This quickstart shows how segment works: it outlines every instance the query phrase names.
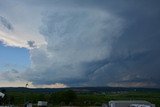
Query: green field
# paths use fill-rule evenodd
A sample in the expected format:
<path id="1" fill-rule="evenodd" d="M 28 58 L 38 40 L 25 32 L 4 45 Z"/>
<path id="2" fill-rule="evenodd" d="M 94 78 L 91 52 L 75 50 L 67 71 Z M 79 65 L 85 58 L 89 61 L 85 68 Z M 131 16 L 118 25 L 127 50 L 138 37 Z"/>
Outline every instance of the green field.
<path id="1" fill-rule="evenodd" d="M 5 101 L 6 104 L 23 105 L 25 101 L 26 102 L 29 101 L 33 103 L 33 104 L 37 104 L 37 101 L 42 100 L 48 101 L 51 106 L 68 105 L 87 106 L 100 106 L 103 104 L 101 103 L 106 103 L 111 100 L 145 100 L 150 102 L 157 105 L 156 106 L 156 107 L 160 107 L 160 92 L 138 91 L 119 92 L 113 93 L 114 92 L 104 93 L 76 93 L 70 90 L 64 90 L 66 91 L 62 91 L 51 93 L 45 93 L 27 92 L 23 91 L 21 92 L 16 91 L 10 92 L 6 92 L 7 94 Z"/>

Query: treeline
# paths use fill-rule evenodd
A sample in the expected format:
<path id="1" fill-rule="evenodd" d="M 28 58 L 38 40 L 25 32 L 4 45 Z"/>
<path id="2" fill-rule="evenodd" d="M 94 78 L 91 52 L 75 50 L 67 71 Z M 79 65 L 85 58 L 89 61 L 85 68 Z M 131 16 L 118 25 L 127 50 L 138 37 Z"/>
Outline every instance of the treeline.
<path id="1" fill-rule="evenodd" d="M 113 100 L 145 100 L 150 102 L 156 104 L 157 107 L 160 107 L 160 92 L 147 92 L 137 91 L 127 92 L 109 93 L 76 93 L 75 91 L 68 89 L 60 91 L 56 92 L 42 93 L 33 92 L 29 91 L 7 91 L 3 90 L 3 93 L 5 93 L 5 98 L 4 96 L 3 103 L 4 105 L 11 104 L 18 105 L 22 106 L 24 103 L 29 102 L 34 103 L 32 104 L 37 104 L 38 101 L 47 101 L 50 106 L 50 107 L 57 106 L 69 105 L 84 106 L 101 106 L 103 102 L 104 103 L 108 103 L 108 101 Z"/>
<path id="2" fill-rule="evenodd" d="M 97 95 L 99 96 L 89 93 L 90 94 L 85 93 L 81 94 L 69 89 L 67 89 L 65 90 L 56 92 L 48 93 L 39 93 L 24 91 L 16 92 L 18 91 L 6 92 L 5 93 L 5 98 L 4 96 L 5 101 L 4 101 L 3 105 L 11 105 L 9 104 L 19 105 L 21 106 L 27 102 L 30 102 L 34 104 L 37 104 L 38 101 L 47 101 L 49 105 L 53 106 L 57 105 L 60 106 L 73 105 L 86 106 L 97 105 L 101 105 L 103 101 L 104 103 L 105 101 L 104 96 L 102 95 Z"/>
<path id="3" fill-rule="evenodd" d="M 0 91 L 2 92 L 6 95 L 5 96 L 1 101 L 2 101 L 2 105 L 11 105 L 9 104 L 21 105 L 27 102 L 30 102 L 35 104 L 36 103 L 39 101 L 46 101 L 50 104 L 55 105 L 70 105 L 74 103 L 77 98 L 77 94 L 74 91 L 70 90 L 63 90 L 65 91 L 61 91 L 52 93 L 41 93 L 25 92 L 12 92 Z"/>
<path id="4" fill-rule="evenodd" d="M 14 96 L 10 95 L 9 96 L 5 89 L 3 89 L 2 88 L 1 92 L 6 95 L 4 97 L 0 96 L 0 105 L 3 105 L 10 104 L 14 103 Z"/>

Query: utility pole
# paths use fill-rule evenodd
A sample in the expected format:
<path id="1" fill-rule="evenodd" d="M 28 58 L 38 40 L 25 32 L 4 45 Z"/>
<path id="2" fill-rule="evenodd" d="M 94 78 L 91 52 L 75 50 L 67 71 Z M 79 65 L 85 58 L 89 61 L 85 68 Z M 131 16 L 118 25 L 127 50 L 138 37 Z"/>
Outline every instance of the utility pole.
<path id="1" fill-rule="evenodd" d="M 26 104 L 26 95 L 24 93 L 24 107 L 28 106 Z M 25 85 L 26 90 L 28 86 L 29 86 L 28 81 Z"/>

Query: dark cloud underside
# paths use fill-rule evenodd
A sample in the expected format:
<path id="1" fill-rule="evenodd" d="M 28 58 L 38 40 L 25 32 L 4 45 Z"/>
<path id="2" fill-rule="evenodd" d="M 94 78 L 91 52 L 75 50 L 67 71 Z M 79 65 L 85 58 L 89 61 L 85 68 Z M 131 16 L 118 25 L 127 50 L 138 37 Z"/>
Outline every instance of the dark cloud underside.
<path id="1" fill-rule="evenodd" d="M 46 7 L 42 13 L 43 16 L 41 25 L 39 28 L 39 33 L 45 38 L 47 45 L 30 50 L 32 65 L 27 71 L 24 78 L 36 84 L 48 84 L 63 83 L 72 86 L 104 86 L 108 85 L 110 86 L 153 87 L 160 87 L 160 65 L 159 67 L 160 59 L 160 29 L 160 10 L 159 6 L 160 4 L 159 0 L 144 0 L 138 1 L 134 0 L 130 1 L 122 0 L 117 1 L 105 0 L 100 1 L 98 0 L 70 0 L 54 1 L 51 0 L 47 1 L 39 1 L 38 6 L 43 8 Z M 0 23 L 6 28 L 11 30 L 14 28 L 2 17 L 0 17 Z M 27 4 L 32 6 L 36 5 L 37 1 L 28 1 Z M 28 45 L 31 47 L 35 47 L 34 41 L 28 41 Z"/>

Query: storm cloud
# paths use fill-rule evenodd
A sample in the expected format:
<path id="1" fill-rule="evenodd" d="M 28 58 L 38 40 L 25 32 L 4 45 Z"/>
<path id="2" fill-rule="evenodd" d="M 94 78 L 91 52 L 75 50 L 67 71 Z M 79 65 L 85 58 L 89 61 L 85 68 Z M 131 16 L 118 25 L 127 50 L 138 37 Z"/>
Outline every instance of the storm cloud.
<path id="1" fill-rule="evenodd" d="M 89 9 L 85 10 L 81 9 L 76 11 L 72 10 L 65 10 L 58 12 L 53 11 L 46 13 L 45 18 L 44 16 L 43 24 L 40 30 L 41 34 L 44 35 L 45 39 L 47 42 L 47 46 L 39 49 L 35 49 L 31 50 L 31 56 L 33 67 L 30 75 L 33 73 L 37 73 L 38 77 L 34 77 L 30 78 L 33 83 L 38 84 L 42 84 L 63 83 L 69 85 L 77 85 L 77 84 L 81 85 L 89 81 L 88 77 L 93 71 L 95 69 L 100 66 L 99 64 L 95 65 L 94 64 L 109 57 L 112 47 L 112 45 L 122 33 L 124 21 L 120 17 L 112 15 L 108 12 L 105 12 L 97 10 L 91 10 Z M 92 66 L 96 66 L 93 69 Z"/>
<path id="2" fill-rule="evenodd" d="M 111 86 L 134 87 L 156 87 L 160 88 L 160 65 L 159 67 L 160 59 L 160 35 L 160 9 L 159 7 L 160 3 L 158 0 L 150 1 L 152 0 L 131 1 L 121 0 L 117 1 L 103 0 L 62 0 L 34 1 L 29 0 L 27 1 L 22 1 L 20 7 L 27 11 L 18 11 L 24 15 L 20 21 L 19 26 L 22 22 L 22 31 L 25 31 L 25 36 L 33 33 L 34 38 L 25 40 L 25 47 L 35 47 L 29 49 L 31 61 L 31 65 L 27 70 L 20 74 L 22 78 L 36 85 L 47 85 L 60 84 L 64 86 Z M 0 20 L 1 25 L 7 29 L 12 29 L 11 25 L 2 18 Z M 39 43 L 37 34 L 44 38 L 39 42 L 43 42 L 37 47 L 34 46 Z M 27 19 L 27 23 L 23 21 Z M 34 16 L 35 21 L 32 20 Z M 12 5 L 15 3 L 9 3 Z M 30 31 L 30 34 L 26 31 Z"/>
<path id="3" fill-rule="evenodd" d="M 47 45 L 38 49 L 34 49 L 30 51 L 32 63 L 32 66 L 27 74 L 27 79 L 33 82 L 33 84 L 50 84 L 61 83 L 65 84 L 69 86 L 119 86 L 142 87 L 158 87 L 159 85 L 160 68 L 158 64 L 160 60 L 159 54 L 160 52 L 159 45 L 160 47 L 159 39 L 160 41 L 159 33 L 160 23 L 158 19 L 160 18 L 159 11 L 156 4 L 142 1 L 137 3 L 133 1 L 127 2 L 122 1 L 118 3 L 108 1 L 101 3 L 97 4 L 96 0 L 93 4 L 89 1 L 84 4 L 83 6 L 88 8 L 78 8 L 74 10 L 71 8 L 64 7 L 67 9 L 57 9 L 54 11 L 48 11 L 43 14 L 42 26 L 40 28 L 40 32 L 44 37 L 47 43 Z M 80 2 L 76 1 L 77 2 L 71 2 L 79 5 L 85 1 Z M 34 75 L 29 79 L 29 75 Z M 115 8 L 111 7 L 115 5 Z"/>

